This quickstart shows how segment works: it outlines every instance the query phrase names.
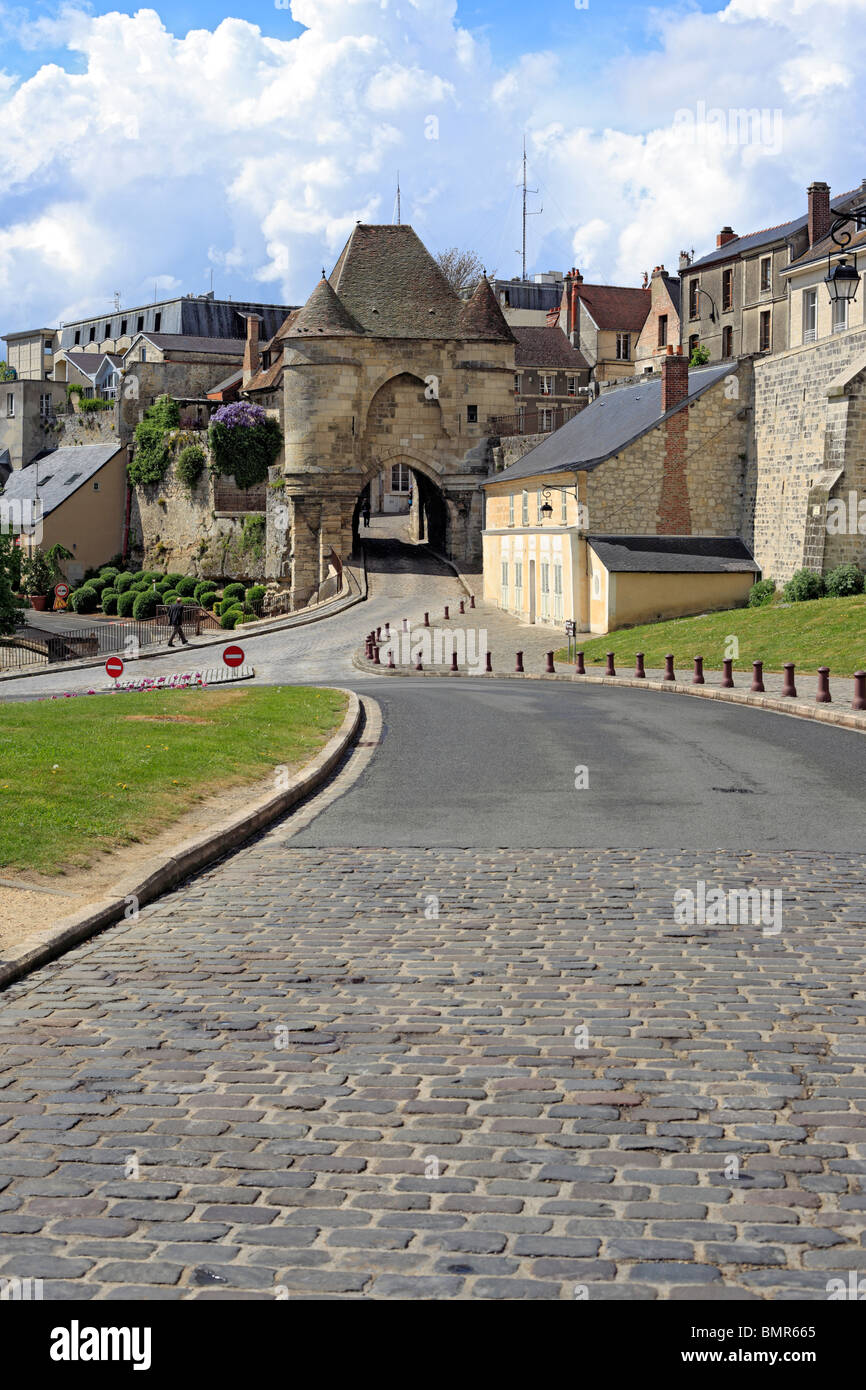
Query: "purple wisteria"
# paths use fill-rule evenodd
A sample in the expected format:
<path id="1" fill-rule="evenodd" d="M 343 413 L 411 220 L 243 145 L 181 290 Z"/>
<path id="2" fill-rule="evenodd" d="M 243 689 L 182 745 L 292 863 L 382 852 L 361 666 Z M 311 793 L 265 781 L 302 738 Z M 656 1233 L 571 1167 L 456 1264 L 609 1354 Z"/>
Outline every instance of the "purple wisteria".
<path id="1" fill-rule="evenodd" d="M 250 428 L 263 423 L 267 418 L 265 410 L 260 406 L 248 401 L 238 401 L 220 406 L 211 417 L 210 424 L 220 424 L 231 429 L 238 427 Z"/>

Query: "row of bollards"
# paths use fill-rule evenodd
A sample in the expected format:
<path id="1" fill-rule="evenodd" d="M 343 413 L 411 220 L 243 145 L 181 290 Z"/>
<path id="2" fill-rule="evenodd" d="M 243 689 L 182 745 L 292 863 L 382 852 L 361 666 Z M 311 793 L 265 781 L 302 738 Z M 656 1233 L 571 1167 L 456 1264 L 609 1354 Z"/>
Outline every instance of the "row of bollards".
<path id="1" fill-rule="evenodd" d="M 365 636 L 365 658 L 381 666 L 380 646 L 390 642 L 390 624 L 386 622 L 383 629 L 378 627 Z M 855 690 L 851 708 L 856 711 L 866 710 L 866 671 L 861 670 L 854 673 Z M 784 673 L 781 694 L 783 698 L 798 698 L 795 680 L 795 662 L 783 664 Z M 816 703 L 831 703 L 828 666 L 818 667 Z M 751 693 L 765 693 L 763 661 L 752 662 Z M 733 658 L 724 658 L 722 664 L 721 688 L 734 688 Z M 691 681 L 692 685 L 704 685 L 703 656 L 695 656 Z M 663 681 L 675 681 L 674 654 L 666 654 Z M 634 678 L 646 679 L 644 652 L 637 652 L 635 660 Z M 580 650 L 575 653 L 574 675 L 586 676 L 585 653 Z M 616 677 L 615 653 L 611 651 L 606 654 L 605 677 Z M 548 651 L 545 657 L 545 674 L 555 674 L 554 651 Z M 516 652 L 515 674 L 525 674 L 523 650 Z M 493 674 L 492 654 L 486 652 L 485 674 Z M 451 673 L 458 674 L 457 653 L 451 652 Z M 388 668 L 394 669 L 393 651 L 389 651 Z M 410 631 L 408 619 L 402 619 L 402 631 Z M 414 669 L 423 671 L 420 652 Z M 425 611 L 423 626 L 430 627 L 429 613 Z M 460 613 L 465 612 L 464 600 L 460 600 Z M 449 618 L 449 606 L 444 607 L 444 617 Z M 470 596 L 470 609 L 475 607 L 474 596 Z"/>

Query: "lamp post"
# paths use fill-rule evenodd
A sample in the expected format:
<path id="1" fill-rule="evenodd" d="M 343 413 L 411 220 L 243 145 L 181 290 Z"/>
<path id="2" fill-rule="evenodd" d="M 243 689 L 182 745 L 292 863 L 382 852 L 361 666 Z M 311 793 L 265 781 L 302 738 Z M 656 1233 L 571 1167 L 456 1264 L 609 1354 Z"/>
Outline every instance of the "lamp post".
<path id="1" fill-rule="evenodd" d="M 850 303 L 854 301 L 861 278 L 856 268 L 856 252 L 853 265 L 849 264 L 847 255 L 841 256 L 836 266 L 832 266 L 833 249 L 828 250 L 828 273 L 824 280 L 832 303 Z M 866 230 L 866 207 L 861 207 L 850 212 L 837 216 L 831 225 L 829 232 L 832 241 L 840 250 L 845 251 L 856 233 Z"/>

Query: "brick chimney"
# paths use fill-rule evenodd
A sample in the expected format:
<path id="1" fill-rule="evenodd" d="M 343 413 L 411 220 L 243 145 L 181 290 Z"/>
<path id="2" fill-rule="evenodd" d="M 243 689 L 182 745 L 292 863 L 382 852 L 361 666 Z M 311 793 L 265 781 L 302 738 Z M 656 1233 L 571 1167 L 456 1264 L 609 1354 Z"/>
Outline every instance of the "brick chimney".
<path id="1" fill-rule="evenodd" d="M 580 287 L 583 283 L 583 277 L 577 268 L 571 268 L 566 277 L 567 313 L 567 333 L 572 346 L 578 348 L 580 344 L 579 323 L 580 318 L 579 309 Z"/>
<path id="2" fill-rule="evenodd" d="M 830 196 L 830 189 L 828 183 L 821 181 L 811 183 L 807 191 L 808 201 L 808 234 L 810 247 L 825 237 L 829 232 L 831 221 Z"/>
<path id="3" fill-rule="evenodd" d="M 681 345 L 668 344 L 666 352 L 662 359 L 661 378 L 661 410 L 662 414 L 682 403 L 688 395 L 689 379 L 688 360 L 683 354 Z"/>
<path id="4" fill-rule="evenodd" d="M 735 239 L 737 235 L 730 226 L 724 226 L 718 234 L 716 240 L 716 247 L 719 248 L 731 241 Z"/>
<path id="5" fill-rule="evenodd" d="M 242 316 L 246 318 L 246 338 L 243 362 L 243 374 L 242 385 L 245 387 L 259 369 L 260 361 L 259 340 L 262 317 L 254 313 L 248 313 Z"/>

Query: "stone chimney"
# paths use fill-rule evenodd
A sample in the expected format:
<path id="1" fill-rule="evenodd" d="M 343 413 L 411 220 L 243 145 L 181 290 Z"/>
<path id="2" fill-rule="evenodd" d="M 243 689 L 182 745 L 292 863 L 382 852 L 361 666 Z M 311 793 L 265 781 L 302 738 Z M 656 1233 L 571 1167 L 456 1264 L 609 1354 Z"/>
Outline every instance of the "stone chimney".
<path id="1" fill-rule="evenodd" d="M 716 247 L 719 248 L 731 241 L 735 239 L 737 235 L 730 226 L 724 226 L 718 234 L 716 240 Z"/>
<path id="2" fill-rule="evenodd" d="M 242 316 L 246 319 L 246 338 L 243 362 L 243 377 L 242 384 L 244 388 L 252 378 L 258 372 L 260 363 L 260 355 L 259 342 L 262 317 L 254 313 L 248 313 Z"/>
<path id="3" fill-rule="evenodd" d="M 808 226 L 809 246 L 811 247 L 824 238 L 829 232 L 831 221 L 830 196 L 830 189 L 828 183 L 821 181 L 811 183 L 807 191 L 808 201 Z"/>
<path id="4" fill-rule="evenodd" d="M 689 375 L 688 360 L 683 354 L 681 345 L 668 344 L 665 354 L 662 359 L 661 378 L 661 414 L 665 413 L 683 402 L 688 395 Z"/>

